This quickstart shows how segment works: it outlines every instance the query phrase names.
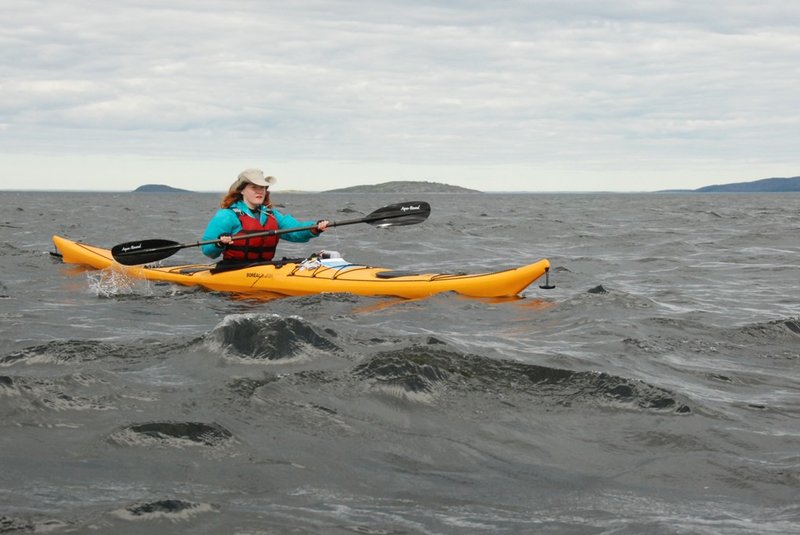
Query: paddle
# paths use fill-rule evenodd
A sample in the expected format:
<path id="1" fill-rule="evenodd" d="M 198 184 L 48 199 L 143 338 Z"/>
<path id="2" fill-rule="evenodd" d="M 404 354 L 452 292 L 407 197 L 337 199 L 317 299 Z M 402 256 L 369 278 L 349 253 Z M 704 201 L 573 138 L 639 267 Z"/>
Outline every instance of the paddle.
<path id="1" fill-rule="evenodd" d="M 200 246 L 217 242 L 217 240 L 201 241 L 183 244 L 165 239 L 151 239 L 122 243 L 113 247 L 111 251 L 113 258 L 119 263 L 125 265 L 134 265 L 152 263 L 169 257 L 184 248 Z M 393 204 L 380 208 L 361 218 L 329 223 L 328 228 L 332 227 L 363 223 L 367 223 L 374 226 L 383 227 L 410 225 L 420 223 L 427 219 L 430 213 L 430 205 L 423 201 L 416 201 Z M 251 233 L 247 237 L 269 236 L 314 229 L 316 225 L 302 227 L 282 229 Z"/>

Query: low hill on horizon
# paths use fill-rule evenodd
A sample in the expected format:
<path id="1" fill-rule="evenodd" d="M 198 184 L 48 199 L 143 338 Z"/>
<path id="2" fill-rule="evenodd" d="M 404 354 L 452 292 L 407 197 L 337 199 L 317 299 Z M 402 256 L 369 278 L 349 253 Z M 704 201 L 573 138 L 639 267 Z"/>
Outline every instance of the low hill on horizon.
<path id="1" fill-rule="evenodd" d="M 800 192 L 800 176 L 788 178 L 769 178 L 746 182 L 711 185 L 692 190 L 696 192 Z"/>
<path id="2" fill-rule="evenodd" d="M 481 193 L 480 191 L 446 184 L 426 181 L 390 181 L 384 183 L 369 185 L 363 185 L 323 191 L 323 193 Z"/>
<path id="3" fill-rule="evenodd" d="M 185 192 L 192 192 L 189 190 L 181 189 L 162 184 L 147 184 L 138 187 L 132 192 L 139 193 L 162 193 Z"/>
<path id="4" fill-rule="evenodd" d="M 695 189 L 676 189 L 659 191 L 658 193 L 662 193 L 677 192 L 675 193 L 716 192 L 766 193 L 775 192 L 800 192 L 800 176 L 786 178 L 778 177 L 761 179 L 752 181 L 709 185 Z"/>

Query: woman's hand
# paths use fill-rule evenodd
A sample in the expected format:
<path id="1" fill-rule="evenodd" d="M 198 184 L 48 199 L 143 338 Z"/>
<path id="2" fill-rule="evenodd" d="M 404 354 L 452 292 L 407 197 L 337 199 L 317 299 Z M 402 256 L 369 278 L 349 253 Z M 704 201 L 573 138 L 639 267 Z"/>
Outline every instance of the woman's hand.
<path id="1" fill-rule="evenodd" d="M 322 219 L 324 220 L 321 220 L 317 221 L 315 229 L 316 230 L 315 234 L 320 234 L 318 233 L 324 232 L 330 223 L 328 220 Z"/>
<path id="2" fill-rule="evenodd" d="M 223 234 L 218 237 L 218 242 L 219 246 L 224 248 L 225 246 L 230 245 L 233 241 L 233 239 L 231 235 L 227 234 Z"/>

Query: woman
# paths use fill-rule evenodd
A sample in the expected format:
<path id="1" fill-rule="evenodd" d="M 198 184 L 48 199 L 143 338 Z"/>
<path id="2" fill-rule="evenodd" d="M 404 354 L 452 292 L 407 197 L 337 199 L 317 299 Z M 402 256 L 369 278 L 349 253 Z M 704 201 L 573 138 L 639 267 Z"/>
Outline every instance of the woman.
<path id="1" fill-rule="evenodd" d="M 201 247 L 203 254 L 216 259 L 221 253 L 224 261 L 267 261 L 273 258 L 279 238 L 295 242 L 306 242 L 325 230 L 329 224 L 327 220 L 300 222 L 290 215 L 281 213 L 273 208 L 269 201 L 269 186 L 277 181 L 273 176 L 265 177 L 261 169 L 247 169 L 241 172 L 221 202 L 221 207 L 209 222 L 202 238 L 203 241 L 219 240 Z M 314 225 L 314 229 L 299 231 L 277 235 L 245 238 L 248 234 L 265 231 Z"/>

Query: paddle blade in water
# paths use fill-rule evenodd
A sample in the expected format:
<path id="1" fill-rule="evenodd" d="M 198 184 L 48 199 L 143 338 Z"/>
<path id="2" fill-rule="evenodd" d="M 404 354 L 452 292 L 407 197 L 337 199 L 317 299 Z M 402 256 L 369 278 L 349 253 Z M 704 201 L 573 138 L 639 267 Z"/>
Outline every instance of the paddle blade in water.
<path id="1" fill-rule="evenodd" d="M 162 239 L 152 239 L 150 240 L 144 240 L 128 242 L 114 246 L 111 251 L 113 258 L 119 263 L 125 265 L 135 265 L 151 263 L 161 260 L 170 256 L 184 246 L 176 242 Z"/>
<path id="2" fill-rule="evenodd" d="M 376 210 L 364 218 L 364 221 L 371 225 L 381 227 L 411 225 L 420 223 L 428 218 L 431 210 L 430 206 L 427 202 L 421 201 L 398 203 L 383 207 Z"/>

